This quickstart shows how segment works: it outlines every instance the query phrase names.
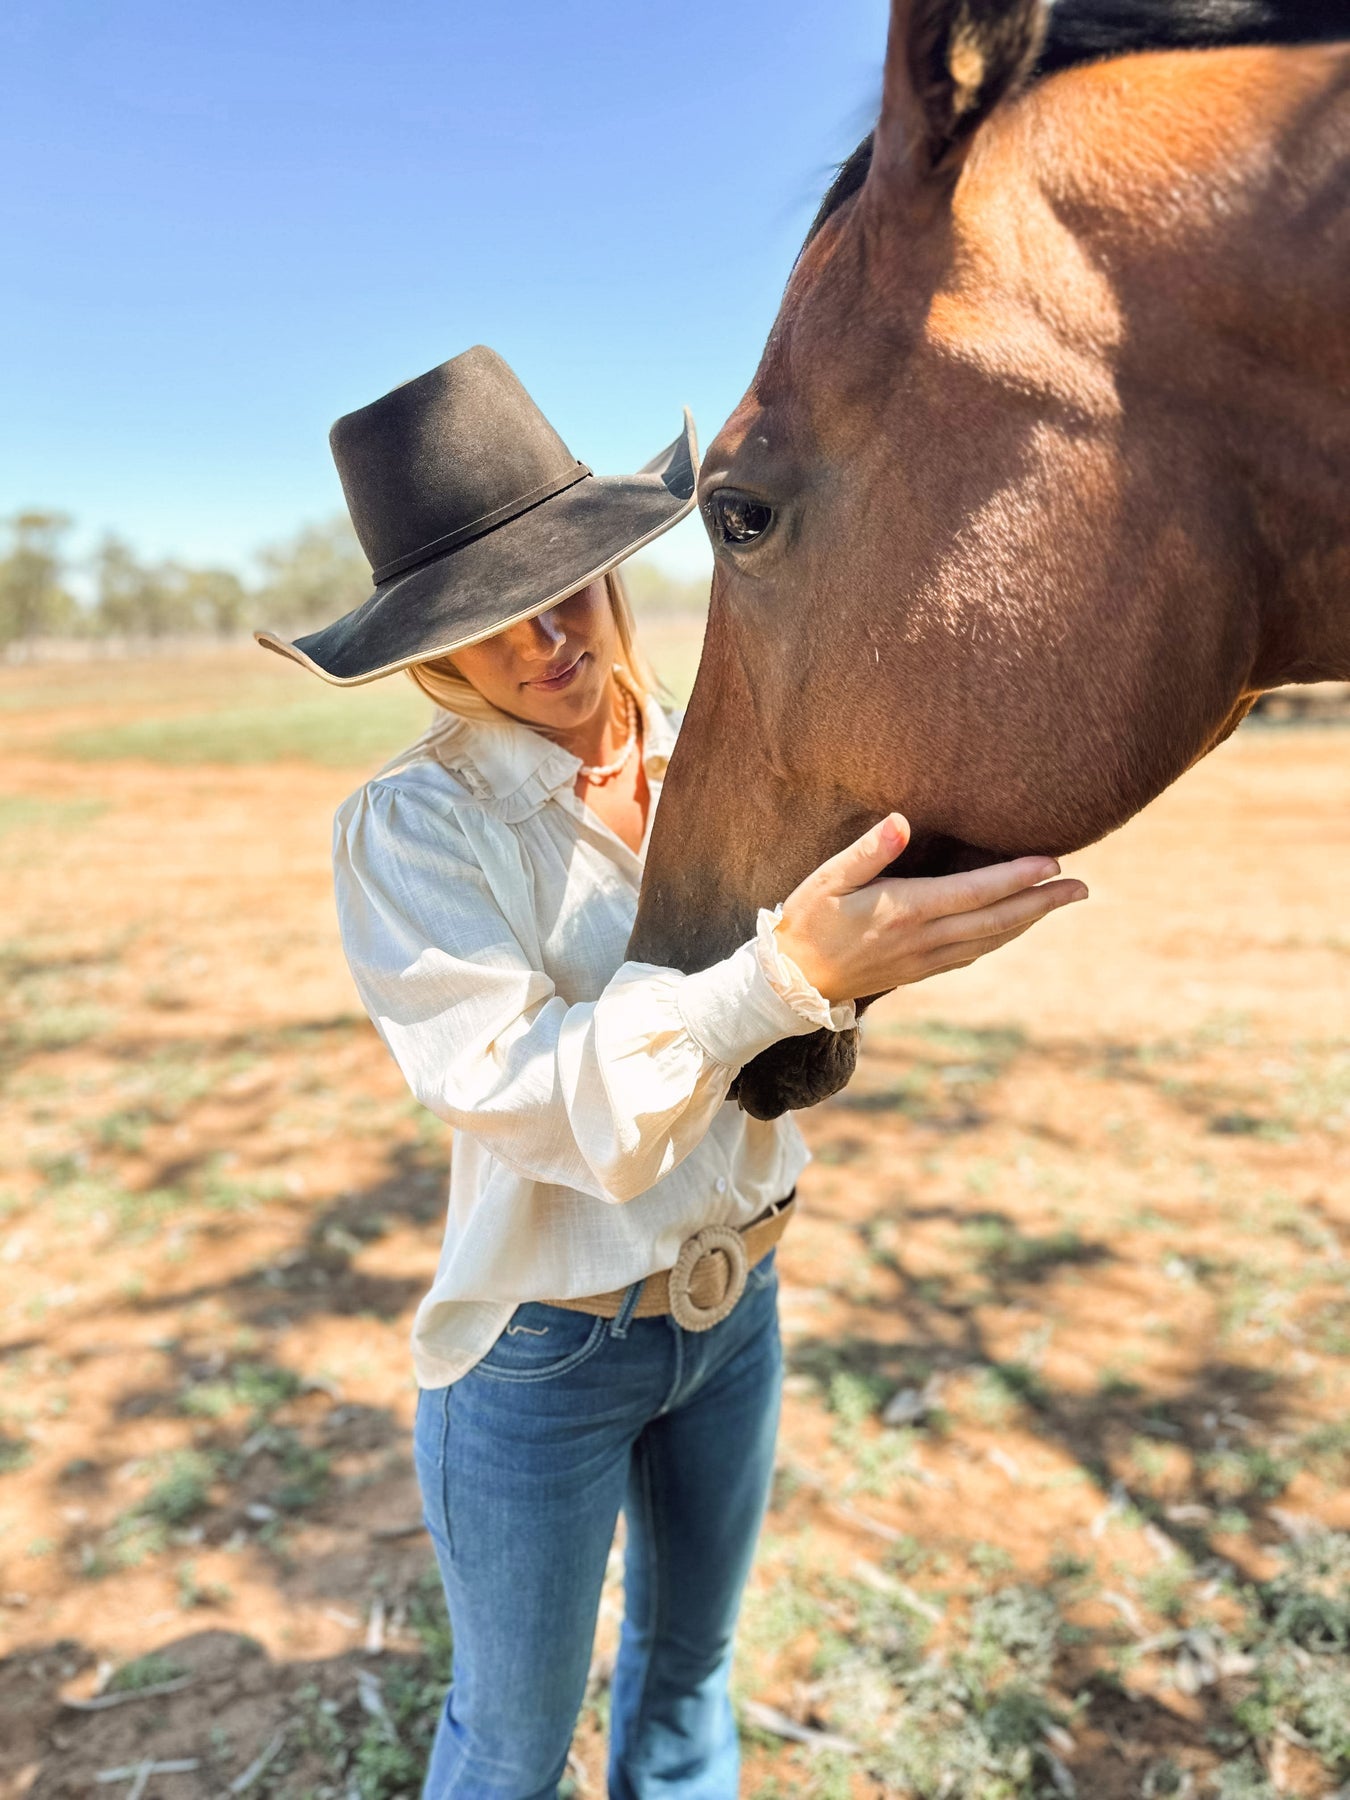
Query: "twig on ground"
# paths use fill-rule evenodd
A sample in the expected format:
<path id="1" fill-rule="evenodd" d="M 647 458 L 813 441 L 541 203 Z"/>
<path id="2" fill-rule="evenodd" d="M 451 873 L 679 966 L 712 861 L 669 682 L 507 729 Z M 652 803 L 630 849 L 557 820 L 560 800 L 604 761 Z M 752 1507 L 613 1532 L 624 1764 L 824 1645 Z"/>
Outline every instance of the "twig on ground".
<path id="1" fill-rule="evenodd" d="M 874 1591 L 899 1600 L 905 1607 L 934 1623 L 940 1623 L 945 1615 L 938 1607 L 924 1600 L 909 1586 L 863 1559 L 857 1559 L 852 1566 L 854 1575 Z"/>
<path id="2" fill-rule="evenodd" d="M 364 1645 L 364 1653 L 375 1657 L 383 1653 L 385 1639 L 385 1605 L 382 1597 L 377 1594 L 371 1602 Z"/>
<path id="3" fill-rule="evenodd" d="M 922 1387 L 906 1387 L 893 1394 L 883 1408 L 881 1416 L 883 1424 L 890 1427 L 908 1427 L 920 1423 L 940 1405 L 944 1379 L 941 1374 L 933 1374 Z"/>
<path id="4" fill-rule="evenodd" d="M 1130 1497 L 1122 1482 L 1117 1480 L 1113 1486 L 1107 1503 L 1092 1521 L 1089 1528 L 1091 1536 L 1096 1539 L 1101 1537 L 1112 1517 L 1121 1512 L 1130 1504 Z"/>
<path id="5" fill-rule="evenodd" d="M 1109 1719 L 1102 1722 L 1104 1732 L 1119 1756 L 1128 1766 L 1132 1767 L 1149 1755 L 1148 1746 L 1127 1742 Z"/>
<path id="6" fill-rule="evenodd" d="M 1046 1748 L 1044 1754 L 1050 1766 L 1051 1778 L 1058 1792 L 1068 1800 L 1075 1800 L 1078 1791 L 1076 1782 L 1070 1769 L 1053 1750 Z"/>
<path id="7" fill-rule="evenodd" d="M 1136 1637 L 1143 1637 L 1143 1622 L 1138 1610 L 1129 1598 L 1115 1590 L 1103 1589 L 1100 1598 L 1119 1613 Z"/>
<path id="8" fill-rule="evenodd" d="M 102 1785 L 128 1781 L 132 1783 L 124 1800 L 140 1800 L 154 1775 L 188 1773 L 195 1772 L 200 1766 L 198 1759 L 177 1759 L 158 1761 L 147 1757 L 139 1763 L 96 1772 L 95 1780 Z"/>
<path id="9" fill-rule="evenodd" d="M 363 1710 L 380 1724 L 390 1738 L 396 1741 L 397 1732 L 384 1699 L 382 1687 L 379 1678 L 369 1670 L 358 1668 L 355 1673 L 359 1701 Z"/>
<path id="10" fill-rule="evenodd" d="M 1176 1546 L 1156 1524 L 1150 1522 L 1144 1525 L 1142 1535 L 1159 1560 L 1165 1563 L 1175 1560 L 1178 1554 Z"/>
<path id="11" fill-rule="evenodd" d="M 1020 1466 L 1013 1457 L 996 1444 L 987 1450 L 988 1460 L 993 1463 L 1014 1483 L 1021 1483 L 1022 1473 Z"/>
<path id="12" fill-rule="evenodd" d="M 81 1712 L 92 1712 L 106 1710 L 134 1702 L 151 1699 L 175 1693 L 191 1685 L 195 1678 L 189 1674 L 166 1682 L 151 1685 L 142 1688 L 103 1694 L 86 1700 L 63 1698 L 60 1704 L 66 1709 Z"/>
<path id="13" fill-rule="evenodd" d="M 887 1542 L 894 1543 L 902 1541 L 905 1535 L 902 1531 L 870 1516 L 845 1501 L 828 1501 L 827 1505 L 829 1510 L 845 1522 L 867 1531 Z"/>
<path id="14" fill-rule="evenodd" d="M 283 1725 L 258 1755 L 229 1785 L 227 1793 L 232 1796 L 243 1795 L 253 1786 L 280 1752 L 285 1742 L 286 1729 Z"/>
<path id="15" fill-rule="evenodd" d="M 771 1706 L 752 1700 L 746 1700 L 741 1703 L 741 1713 L 753 1726 L 789 1741 L 798 1743 L 815 1752 L 832 1751 L 839 1754 L 853 1755 L 860 1754 L 860 1747 L 848 1739 L 801 1724 Z"/>
<path id="16" fill-rule="evenodd" d="M 1316 1535 L 1324 1529 L 1320 1521 L 1311 1516 L 1271 1505 L 1267 1510 L 1268 1516 L 1290 1540 L 1297 1543 Z"/>
<path id="17" fill-rule="evenodd" d="M 375 1541 L 393 1541 L 422 1534 L 425 1530 L 425 1526 L 421 1518 L 400 1524 L 372 1529 L 369 1534 L 370 1538 Z"/>

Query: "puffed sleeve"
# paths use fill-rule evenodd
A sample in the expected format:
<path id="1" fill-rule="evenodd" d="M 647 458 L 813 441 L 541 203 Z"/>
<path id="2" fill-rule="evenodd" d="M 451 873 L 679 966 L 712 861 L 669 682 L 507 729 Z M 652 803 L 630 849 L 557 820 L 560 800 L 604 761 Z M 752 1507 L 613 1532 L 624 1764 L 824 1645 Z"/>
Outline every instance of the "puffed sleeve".
<path id="1" fill-rule="evenodd" d="M 419 793 L 377 780 L 355 793 L 339 810 L 335 823 L 334 858 L 339 924 L 345 952 L 362 1002 L 418 1100 L 522 1176 L 621 1203 L 645 1192 L 703 1139 L 739 1067 L 782 1037 L 853 1024 L 853 1005 L 829 1007 L 774 950 L 771 914 L 762 914 L 758 936 L 712 967 L 692 976 L 635 961 L 622 964 L 596 1001 L 569 1005 L 525 955 L 453 815 Z"/>

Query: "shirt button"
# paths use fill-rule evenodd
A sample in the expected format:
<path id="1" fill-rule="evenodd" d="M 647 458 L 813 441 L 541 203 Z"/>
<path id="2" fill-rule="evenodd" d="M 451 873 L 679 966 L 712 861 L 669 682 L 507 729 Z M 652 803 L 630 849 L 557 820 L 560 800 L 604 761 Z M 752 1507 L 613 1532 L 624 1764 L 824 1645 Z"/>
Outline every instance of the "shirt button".
<path id="1" fill-rule="evenodd" d="M 716 1192 L 720 1195 L 726 1193 L 728 1184 L 725 1178 L 719 1177 L 715 1184 Z"/>

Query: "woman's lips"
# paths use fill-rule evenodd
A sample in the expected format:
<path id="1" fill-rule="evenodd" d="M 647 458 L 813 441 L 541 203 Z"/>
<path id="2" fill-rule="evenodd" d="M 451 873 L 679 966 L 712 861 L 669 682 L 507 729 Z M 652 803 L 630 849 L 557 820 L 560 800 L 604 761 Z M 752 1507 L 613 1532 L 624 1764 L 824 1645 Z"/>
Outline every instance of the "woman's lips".
<path id="1" fill-rule="evenodd" d="M 565 666 L 554 674 L 533 679 L 524 685 L 544 692 L 557 692 L 568 686 L 577 675 L 588 653 L 583 652 L 570 664 Z"/>

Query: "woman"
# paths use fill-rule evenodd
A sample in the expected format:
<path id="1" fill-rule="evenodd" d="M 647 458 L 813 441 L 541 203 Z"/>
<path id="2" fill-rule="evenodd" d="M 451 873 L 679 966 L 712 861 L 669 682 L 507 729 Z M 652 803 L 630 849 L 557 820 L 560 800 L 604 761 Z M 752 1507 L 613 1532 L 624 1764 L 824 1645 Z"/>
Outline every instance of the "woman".
<path id="1" fill-rule="evenodd" d="M 444 1250 L 414 1327 L 417 1471 L 455 1635 L 453 1682 L 437 1732 L 424 1794 L 437 1800 L 528 1800 L 556 1794 L 584 1691 L 602 1582 L 618 1513 L 626 1513 L 625 1617 L 612 1692 L 609 1792 L 617 1800 L 732 1800 L 738 1783 L 737 1735 L 727 1692 L 733 1628 L 772 1472 L 780 1377 L 774 1253 L 807 1152 L 792 1121 L 757 1122 L 724 1101 L 737 1069 L 779 1037 L 853 1025 L 853 1001 L 973 960 L 1085 891 L 1039 857 L 942 881 L 876 881 L 905 844 L 905 822 L 893 814 L 759 918 L 756 936 L 716 966 L 694 975 L 624 961 L 651 816 L 674 736 L 634 640 L 616 565 L 693 506 L 693 427 L 635 477 L 598 479 L 573 459 L 501 359 L 480 346 L 337 422 L 332 442 L 354 523 L 373 564 L 374 595 L 353 613 L 293 645 L 261 633 L 262 641 L 342 684 L 405 668 L 441 709 L 429 733 L 338 810 L 334 856 L 343 945 L 364 1004 L 419 1100 L 456 1128 Z"/>

